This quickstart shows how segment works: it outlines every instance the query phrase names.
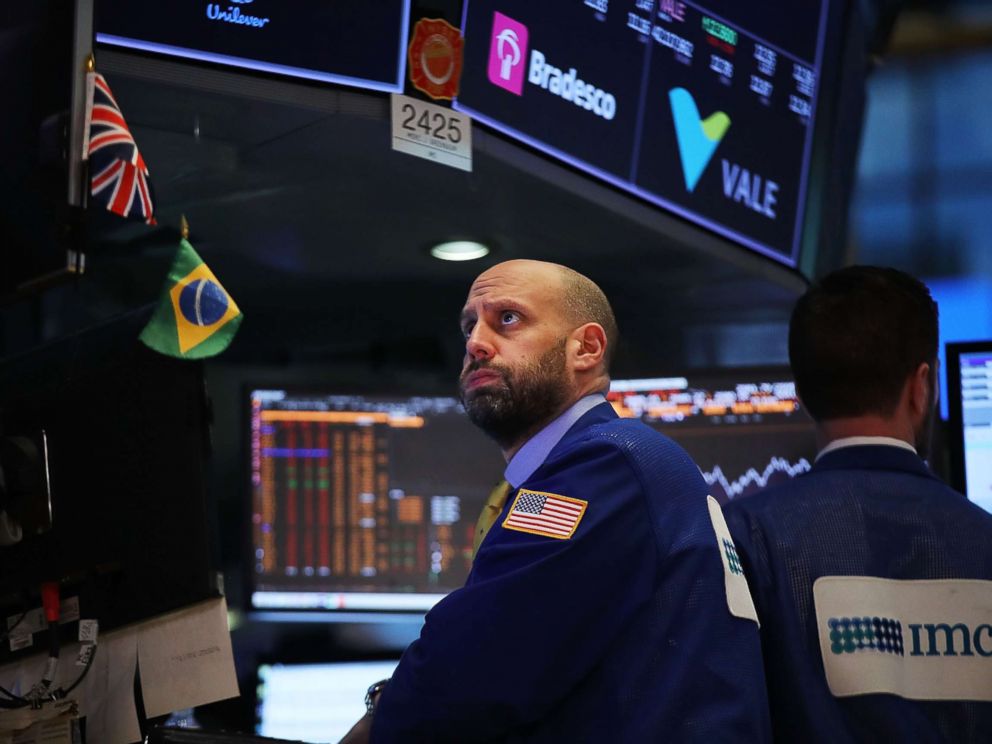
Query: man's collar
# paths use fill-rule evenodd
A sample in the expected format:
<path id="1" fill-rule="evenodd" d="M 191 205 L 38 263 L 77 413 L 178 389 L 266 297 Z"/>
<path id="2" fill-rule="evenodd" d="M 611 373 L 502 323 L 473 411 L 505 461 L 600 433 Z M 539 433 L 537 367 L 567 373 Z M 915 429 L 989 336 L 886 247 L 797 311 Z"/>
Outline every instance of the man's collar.
<path id="1" fill-rule="evenodd" d="M 820 460 L 823 456 L 833 451 L 847 447 L 873 445 L 874 446 L 886 446 L 897 447 L 917 454 L 916 449 L 906 441 L 890 437 L 876 436 L 855 436 L 836 439 L 827 444 L 817 455 L 816 460 Z"/>
<path id="2" fill-rule="evenodd" d="M 596 393 L 581 398 L 556 419 L 551 422 L 525 443 L 510 460 L 504 472 L 504 478 L 516 489 L 531 476 L 544 461 L 552 450 L 579 418 L 593 408 L 606 400 L 602 394 Z"/>

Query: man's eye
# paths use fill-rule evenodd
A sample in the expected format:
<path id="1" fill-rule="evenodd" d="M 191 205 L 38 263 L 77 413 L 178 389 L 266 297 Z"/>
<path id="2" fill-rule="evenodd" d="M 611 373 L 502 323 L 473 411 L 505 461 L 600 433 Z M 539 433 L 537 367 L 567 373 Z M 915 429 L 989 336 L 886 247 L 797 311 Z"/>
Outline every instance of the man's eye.
<path id="1" fill-rule="evenodd" d="M 509 325 L 514 323 L 519 320 L 519 316 L 515 312 L 509 311 L 503 311 L 500 316 L 500 321 L 502 325 Z"/>
<path id="2" fill-rule="evenodd" d="M 467 323 L 462 326 L 462 333 L 464 338 L 468 339 L 474 327 L 474 323 Z"/>

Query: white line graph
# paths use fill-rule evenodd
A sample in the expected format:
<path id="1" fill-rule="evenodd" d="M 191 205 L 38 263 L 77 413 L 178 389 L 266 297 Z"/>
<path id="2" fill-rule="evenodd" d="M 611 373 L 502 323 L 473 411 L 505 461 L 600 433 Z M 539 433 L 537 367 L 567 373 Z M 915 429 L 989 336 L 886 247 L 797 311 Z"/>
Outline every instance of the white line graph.
<path id="1" fill-rule="evenodd" d="M 711 472 L 701 471 L 707 486 L 720 485 L 728 497 L 732 499 L 744 493 L 749 487 L 764 488 L 775 473 L 785 473 L 791 478 L 810 470 L 811 466 L 808 460 L 801 458 L 794 464 L 782 457 L 773 457 L 761 473 L 756 468 L 750 468 L 739 478 L 732 481 L 728 479 L 719 465 L 715 466 Z"/>

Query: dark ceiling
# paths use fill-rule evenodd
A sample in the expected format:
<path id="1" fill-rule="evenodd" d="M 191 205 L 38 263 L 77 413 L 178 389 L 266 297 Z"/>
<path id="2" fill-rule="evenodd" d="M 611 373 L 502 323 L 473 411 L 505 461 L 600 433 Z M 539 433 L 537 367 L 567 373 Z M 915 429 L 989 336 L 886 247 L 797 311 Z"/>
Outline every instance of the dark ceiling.
<path id="1" fill-rule="evenodd" d="M 611 295 L 626 341 L 621 358 L 633 374 L 665 364 L 712 364 L 733 362 L 733 344 L 718 350 L 727 328 L 760 328 L 766 349 L 743 343 L 744 352 L 781 360 L 784 319 L 803 282 L 798 275 L 475 125 L 471 174 L 390 150 L 389 98 L 381 94 L 304 84 L 105 49 L 98 51 L 98 66 L 109 81 L 149 167 L 155 192 L 158 229 L 111 219 L 101 220 L 87 273 L 94 302 L 125 306 L 150 301 L 156 292 L 183 213 L 190 221 L 192 242 L 245 312 L 246 320 L 226 360 L 263 363 L 310 362 L 378 355 L 415 364 L 450 366 L 461 354 L 456 318 L 471 279 L 489 264 L 512 257 L 538 258 L 565 263 L 591 276 Z M 428 256 L 428 245 L 449 237 L 472 237 L 491 243 L 496 252 L 481 261 L 446 264 Z"/>

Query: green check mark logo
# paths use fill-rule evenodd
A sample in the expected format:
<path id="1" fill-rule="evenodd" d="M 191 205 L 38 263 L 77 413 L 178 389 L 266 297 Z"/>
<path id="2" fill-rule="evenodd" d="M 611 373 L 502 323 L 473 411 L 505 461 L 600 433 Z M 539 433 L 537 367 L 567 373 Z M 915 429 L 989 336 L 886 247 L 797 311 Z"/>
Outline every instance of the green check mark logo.
<path id="1" fill-rule="evenodd" d="M 698 181 L 732 122 L 725 112 L 717 111 L 702 121 L 695 101 L 690 93 L 685 88 L 675 87 L 668 92 L 672 110 L 685 184 L 688 191 L 693 192 Z"/>

